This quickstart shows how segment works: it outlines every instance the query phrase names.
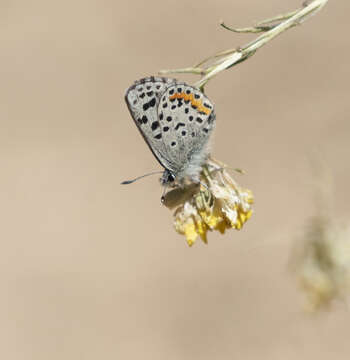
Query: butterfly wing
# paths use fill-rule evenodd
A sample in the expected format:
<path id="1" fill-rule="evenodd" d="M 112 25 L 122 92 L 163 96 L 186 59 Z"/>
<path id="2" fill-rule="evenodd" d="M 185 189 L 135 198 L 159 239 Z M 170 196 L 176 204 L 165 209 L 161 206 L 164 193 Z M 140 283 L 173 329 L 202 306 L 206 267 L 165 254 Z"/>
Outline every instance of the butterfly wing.
<path id="1" fill-rule="evenodd" d="M 160 125 L 161 135 L 161 140 L 164 144 L 163 148 L 166 150 L 166 157 L 169 163 L 174 164 L 174 174 L 179 178 L 187 176 L 198 176 L 202 165 L 208 155 L 208 142 L 210 135 L 214 128 L 215 124 L 215 115 L 213 103 L 198 89 L 190 86 L 184 83 L 176 83 L 168 86 L 161 96 L 158 107 L 158 116 Z"/>
<path id="2" fill-rule="evenodd" d="M 167 160 L 167 153 L 166 144 L 162 139 L 162 133 L 158 116 L 157 110 L 160 98 L 168 86 L 175 82 L 174 79 L 155 77 L 148 77 L 135 82 L 126 92 L 125 99 L 130 112 L 137 127 L 154 155 L 163 167 L 170 170 L 174 170 L 174 165 Z"/>

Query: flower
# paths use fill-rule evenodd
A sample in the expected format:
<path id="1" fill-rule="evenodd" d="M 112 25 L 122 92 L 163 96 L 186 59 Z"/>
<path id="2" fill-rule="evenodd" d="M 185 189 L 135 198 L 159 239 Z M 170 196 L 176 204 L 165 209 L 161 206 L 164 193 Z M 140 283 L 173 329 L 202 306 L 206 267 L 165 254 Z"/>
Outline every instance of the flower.
<path id="1" fill-rule="evenodd" d="M 250 190 L 241 188 L 231 177 L 226 170 L 226 166 L 210 158 L 203 168 L 200 179 L 200 184 L 191 183 L 182 187 L 178 187 L 168 192 L 163 198 L 163 204 L 171 209 L 175 209 L 174 216 L 174 226 L 176 231 L 181 234 L 185 235 L 188 245 L 191 247 L 199 236 L 203 242 L 207 243 L 207 232 L 215 230 L 224 233 L 226 229 L 234 228 L 232 229 L 240 230 L 245 222 L 251 217 L 252 213 L 253 196 Z"/>

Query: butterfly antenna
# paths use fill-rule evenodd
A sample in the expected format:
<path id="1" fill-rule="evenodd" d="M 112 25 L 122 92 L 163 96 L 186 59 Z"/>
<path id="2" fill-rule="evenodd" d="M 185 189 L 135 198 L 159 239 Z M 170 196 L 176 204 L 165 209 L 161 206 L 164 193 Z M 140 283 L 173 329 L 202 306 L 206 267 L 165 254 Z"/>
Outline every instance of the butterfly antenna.
<path id="1" fill-rule="evenodd" d="M 131 180 L 127 180 L 120 183 L 124 185 L 133 183 L 138 180 L 145 177 L 156 174 L 163 173 L 163 171 L 157 171 L 153 172 L 143 175 Z"/>

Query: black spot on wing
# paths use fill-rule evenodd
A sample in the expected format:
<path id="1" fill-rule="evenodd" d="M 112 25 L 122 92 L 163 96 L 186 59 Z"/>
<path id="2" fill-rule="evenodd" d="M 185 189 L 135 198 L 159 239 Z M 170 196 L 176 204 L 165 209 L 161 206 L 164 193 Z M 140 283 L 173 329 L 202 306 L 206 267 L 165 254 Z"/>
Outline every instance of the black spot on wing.
<path id="1" fill-rule="evenodd" d="M 158 121 L 154 121 L 151 125 L 151 127 L 152 131 L 156 130 L 159 126 L 159 122 Z"/>
<path id="2" fill-rule="evenodd" d="M 156 98 L 153 98 L 153 99 L 149 101 L 149 105 L 150 107 L 154 107 L 156 103 Z"/>
<path id="3" fill-rule="evenodd" d="M 152 98 L 150 101 L 144 104 L 143 105 L 143 110 L 146 111 L 151 107 L 154 107 L 156 103 L 156 98 Z"/>
<path id="4" fill-rule="evenodd" d="M 180 122 L 176 124 L 178 125 L 175 126 L 175 130 L 179 130 L 178 129 L 183 126 L 184 128 L 185 124 Z"/>

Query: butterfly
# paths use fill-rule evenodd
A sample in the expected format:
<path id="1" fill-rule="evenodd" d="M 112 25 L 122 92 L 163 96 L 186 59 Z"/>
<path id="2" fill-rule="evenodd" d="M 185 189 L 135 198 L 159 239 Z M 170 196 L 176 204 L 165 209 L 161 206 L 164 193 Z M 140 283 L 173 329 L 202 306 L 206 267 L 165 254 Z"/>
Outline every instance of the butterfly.
<path id="1" fill-rule="evenodd" d="M 164 169 L 160 182 L 165 186 L 175 182 L 182 185 L 186 179 L 196 183 L 200 183 L 200 172 L 209 155 L 209 138 L 215 126 L 215 115 L 213 103 L 197 88 L 170 78 L 150 76 L 137 81 L 126 90 L 125 99 L 132 118 L 151 151 Z"/>

